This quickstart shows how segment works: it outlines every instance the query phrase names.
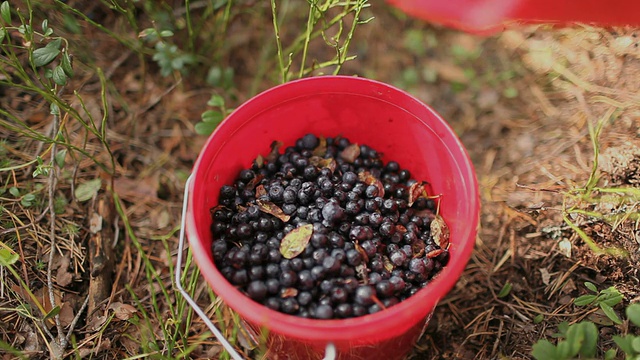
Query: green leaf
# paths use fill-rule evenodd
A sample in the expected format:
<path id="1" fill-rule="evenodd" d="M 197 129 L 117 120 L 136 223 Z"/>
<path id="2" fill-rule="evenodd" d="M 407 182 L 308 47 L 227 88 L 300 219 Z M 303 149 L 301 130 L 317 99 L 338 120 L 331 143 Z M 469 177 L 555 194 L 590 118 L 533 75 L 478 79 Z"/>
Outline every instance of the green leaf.
<path id="1" fill-rule="evenodd" d="M 561 338 L 562 337 L 566 337 L 569 327 L 569 326 L 568 322 L 564 321 L 558 324 L 558 330 Z"/>
<path id="2" fill-rule="evenodd" d="M 579 324 L 581 324 L 581 330 L 584 335 L 584 341 L 578 353 L 589 358 L 594 358 L 596 354 L 597 350 L 598 336 L 598 331 L 596 326 L 593 322 L 584 321 Z"/>
<path id="3" fill-rule="evenodd" d="M 9 189 L 9 193 L 15 197 L 20 197 L 20 192 L 18 188 L 14 186 Z"/>
<path id="4" fill-rule="evenodd" d="M 584 323 L 578 323 L 570 326 L 567 334 L 566 341 L 568 349 L 567 356 L 565 357 L 573 357 L 578 355 L 585 341 L 585 333 L 583 332 L 582 325 Z"/>
<path id="5" fill-rule="evenodd" d="M 538 324 L 542 322 L 544 320 L 544 316 L 543 314 L 539 314 L 535 316 L 533 320 L 534 324 Z"/>
<path id="6" fill-rule="evenodd" d="M 44 316 L 43 321 L 45 321 L 52 318 L 60 313 L 61 309 L 59 305 L 57 305 L 53 308 Z"/>
<path id="7" fill-rule="evenodd" d="M 60 53 L 61 39 L 57 39 L 45 45 L 45 47 L 37 49 L 33 51 L 32 59 L 35 66 L 38 67 L 46 65 L 52 62 Z"/>
<path id="8" fill-rule="evenodd" d="M 537 343 L 533 345 L 531 355 L 537 360 L 546 360 L 557 359 L 557 348 L 551 343 L 545 339 L 540 339 Z"/>
<path id="9" fill-rule="evenodd" d="M 512 284 L 508 282 L 507 281 L 501 290 L 498 294 L 497 297 L 500 298 L 506 297 L 510 292 L 512 288 Z"/>
<path id="10" fill-rule="evenodd" d="M 214 131 L 217 126 L 217 124 L 210 123 L 206 122 L 199 122 L 195 124 L 195 130 L 197 134 L 202 135 L 209 135 Z"/>
<path id="11" fill-rule="evenodd" d="M 174 35 L 173 31 L 169 30 L 161 30 L 159 34 L 160 36 L 166 38 L 166 37 L 170 37 Z"/>
<path id="12" fill-rule="evenodd" d="M 615 323 L 619 325 L 623 323 L 622 322 L 611 306 L 603 302 L 599 304 L 601 305 L 600 306 L 606 316 L 610 319 Z"/>
<path id="13" fill-rule="evenodd" d="M 626 315 L 629 320 L 636 326 L 640 327 L 640 303 L 636 303 L 629 305 L 626 310 Z"/>
<path id="14" fill-rule="evenodd" d="M 280 245 L 280 252 L 284 258 L 291 259 L 297 256 L 303 252 L 307 246 L 311 237 L 313 233 L 313 224 L 307 224 L 294 229 L 284 236 Z"/>
<path id="15" fill-rule="evenodd" d="M 74 74 L 72 66 L 71 58 L 67 51 L 63 51 L 63 55 L 62 57 L 61 64 L 62 68 L 67 76 L 71 78 Z"/>
<path id="16" fill-rule="evenodd" d="M 588 289 L 595 293 L 598 293 L 597 287 L 592 283 L 587 281 L 584 284 Z"/>
<path id="17" fill-rule="evenodd" d="M 225 102 L 223 97 L 217 94 L 213 94 L 210 99 L 207 103 L 208 106 L 217 107 L 223 107 Z"/>
<path id="18" fill-rule="evenodd" d="M 612 349 L 607 350 L 604 354 L 604 359 L 607 360 L 613 360 L 615 359 L 617 354 L 617 350 L 612 348 Z"/>
<path id="19" fill-rule="evenodd" d="M 6 30 L 4 28 L 0 28 L 0 44 L 3 41 L 6 35 Z"/>
<path id="20" fill-rule="evenodd" d="M 578 306 L 583 306 L 588 305 L 592 303 L 596 300 L 597 296 L 595 295 L 584 295 L 579 297 L 574 300 L 574 304 Z"/>
<path id="21" fill-rule="evenodd" d="M 599 302 L 604 302 L 608 305 L 610 306 L 614 306 L 618 304 L 624 299 L 623 295 L 613 286 L 601 291 L 599 298 Z"/>
<path id="22" fill-rule="evenodd" d="M 18 261 L 19 257 L 18 253 L 13 252 L 6 248 L 0 248 L 0 266 L 8 266 L 13 264 Z"/>
<path id="23" fill-rule="evenodd" d="M 8 1 L 4 1 L 0 6 L 0 14 L 2 18 L 7 25 L 11 23 L 11 12 Z"/>
<path id="24" fill-rule="evenodd" d="M 60 110 L 57 104 L 53 103 L 51 103 L 50 106 L 50 114 L 55 115 L 60 115 Z"/>
<path id="25" fill-rule="evenodd" d="M 570 342 L 565 340 L 566 341 L 559 341 L 557 345 L 556 355 L 558 359 L 572 359 L 579 349 L 576 349 L 575 353 L 573 352 L 574 348 Z"/>
<path id="26" fill-rule="evenodd" d="M 75 190 L 74 194 L 78 202 L 83 202 L 89 200 L 95 196 L 100 189 L 102 185 L 102 179 L 98 178 L 79 184 Z"/>
<path id="27" fill-rule="evenodd" d="M 201 115 L 202 121 L 212 123 L 219 123 L 223 120 L 223 116 L 221 112 L 213 110 L 207 110 Z"/>
<path id="28" fill-rule="evenodd" d="M 49 29 L 48 26 L 48 20 L 46 19 L 45 18 L 42 22 L 42 28 L 43 32 L 45 32 Z"/>
<path id="29" fill-rule="evenodd" d="M 622 351 L 626 354 L 633 354 L 634 350 L 633 352 L 632 342 L 635 337 L 636 336 L 631 335 L 627 335 L 623 337 L 614 334 L 613 339 L 614 341 Z"/>
<path id="30" fill-rule="evenodd" d="M 53 73 L 53 79 L 55 83 L 61 86 L 62 86 L 66 85 L 67 81 L 67 77 L 62 67 L 62 66 L 59 65 L 54 68 Z"/>
<path id="31" fill-rule="evenodd" d="M 60 168 L 64 167 L 65 163 L 65 159 L 67 152 L 66 148 L 62 150 L 58 151 L 54 157 L 54 159 L 56 163 Z"/>
<path id="32" fill-rule="evenodd" d="M 631 342 L 632 349 L 638 354 L 640 354 L 640 336 L 636 336 Z"/>

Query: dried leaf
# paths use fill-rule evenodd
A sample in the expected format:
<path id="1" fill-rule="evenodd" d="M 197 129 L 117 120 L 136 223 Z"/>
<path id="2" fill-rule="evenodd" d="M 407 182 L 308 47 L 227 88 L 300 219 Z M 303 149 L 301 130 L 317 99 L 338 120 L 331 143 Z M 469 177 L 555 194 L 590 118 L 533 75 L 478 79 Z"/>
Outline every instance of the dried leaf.
<path id="1" fill-rule="evenodd" d="M 260 168 L 262 168 L 264 166 L 265 160 L 263 156 L 259 154 L 254 161 L 256 165 Z"/>
<path id="2" fill-rule="evenodd" d="M 114 311 L 115 317 L 121 320 L 127 320 L 131 318 L 137 311 L 135 307 L 131 305 L 118 302 L 110 303 L 109 309 Z"/>
<path id="3" fill-rule="evenodd" d="M 360 155 L 360 147 L 357 143 L 353 143 L 348 146 L 340 153 L 340 157 L 349 163 L 353 163 Z"/>
<path id="4" fill-rule="evenodd" d="M 381 181 L 374 176 L 369 172 L 367 171 L 363 171 L 365 172 L 360 172 L 358 175 L 359 180 L 363 182 L 367 185 L 374 185 L 377 187 L 378 191 L 378 196 L 380 197 L 384 197 L 385 191 L 384 192 L 384 187 Z"/>
<path id="5" fill-rule="evenodd" d="M 389 272 L 393 271 L 395 267 L 388 257 L 387 256 L 383 256 L 382 258 L 385 269 Z"/>
<path id="6" fill-rule="evenodd" d="M 331 170 L 331 172 L 334 172 L 337 166 L 337 164 L 334 158 L 330 158 L 326 159 L 318 156 L 313 156 L 309 159 L 309 163 L 320 168 L 327 168 Z"/>
<path id="7" fill-rule="evenodd" d="M 308 244 L 313 232 L 313 224 L 306 224 L 295 229 L 288 233 L 282 240 L 280 247 L 280 252 L 286 259 L 291 259 L 297 256 L 303 252 Z"/>
<path id="8" fill-rule="evenodd" d="M 280 296 L 281 298 L 285 298 L 294 297 L 298 295 L 298 290 L 295 288 L 286 288 L 282 290 Z"/>
<path id="9" fill-rule="evenodd" d="M 323 157 L 326 153 L 327 149 L 327 142 L 324 136 L 320 136 L 319 139 L 319 145 L 314 149 L 312 154 L 315 156 Z"/>
<path id="10" fill-rule="evenodd" d="M 290 220 L 290 216 L 284 213 L 280 207 L 273 203 L 268 201 L 262 201 L 258 199 L 256 202 L 258 206 L 259 210 L 272 215 L 278 218 L 284 222 L 288 222 Z"/>
<path id="11" fill-rule="evenodd" d="M 403 234 L 407 232 L 407 230 L 405 226 L 401 224 L 397 224 L 395 227 L 397 233 Z"/>
<path id="12" fill-rule="evenodd" d="M 257 200 L 258 199 L 262 196 L 267 195 L 267 192 L 264 186 L 262 185 L 258 185 L 256 188 L 255 196 Z"/>
<path id="13" fill-rule="evenodd" d="M 271 151 L 268 156 L 267 154 L 266 160 L 270 163 L 274 163 L 278 158 L 280 154 L 279 150 L 283 145 L 283 143 L 279 141 L 273 141 L 271 145 Z"/>
<path id="14" fill-rule="evenodd" d="M 425 242 L 420 240 L 412 244 L 412 248 L 413 258 L 421 258 L 424 256 L 425 252 L 426 245 Z"/>
<path id="15" fill-rule="evenodd" d="M 424 182 L 416 182 L 409 187 L 408 202 L 408 206 L 411 207 L 416 200 L 420 197 L 422 196 L 424 197 L 428 197 L 425 186 L 427 184 Z"/>
<path id="16" fill-rule="evenodd" d="M 438 246 L 442 249 L 447 249 L 449 245 L 450 231 L 443 218 L 439 215 L 435 215 L 431 222 L 430 227 L 431 235 Z"/>
<path id="17" fill-rule="evenodd" d="M 429 258 L 434 258 L 438 256 L 444 252 L 446 250 L 441 249 L 438 249 L 431 251 L 425 255 Z"/>
<path id="18" fill-rule="evenodd" d="M 360 277 L 365 285 L 368 284 L 368 278 L 367 276 L 368 270 L 365 262 L 363 262 L 355 267 L 356 274 Z"/>
<path id="19" fill-rule="evenodd" d="M 238 212 L 242 212 L 246 211 L 247 207 L 246 207 L 242 205 L 237 205 L 236 207 L 238 211 Z"/>
<path id="20" fill-rule="evenodd" d="M 252 190 L 255 188 L 264 177 L 262 174 L 257 174 L 254 178 L 249 181 L 246 186 L 245 189 Z"/>
<path id="21" fill-rule="evenodd" d="M 365 264 L 369 262 L 369 258 L 365 250 L 360 246 L 358 242 L 355 242 L 354 244 L 355 248 L 361 255 Z"/>

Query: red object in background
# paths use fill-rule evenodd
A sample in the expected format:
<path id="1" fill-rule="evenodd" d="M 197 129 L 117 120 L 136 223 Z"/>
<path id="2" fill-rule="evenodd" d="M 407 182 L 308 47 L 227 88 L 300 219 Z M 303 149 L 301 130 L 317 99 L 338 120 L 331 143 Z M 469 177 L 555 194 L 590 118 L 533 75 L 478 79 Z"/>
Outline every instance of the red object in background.
<path id="1" fill-rule="evenodd" d="M 479 199 L 477 179 L 471 162 L 463 146 L 447 123 L 430 108 L 405 92 L 379 82 L 355 77 L 323 76 L 286 83 L 258 95 L 236 109 L 217 129 L 207 141 L 194 166 L 186 216 L 186 231 L 192 252 L 200 271 L 213 290 L 254 329 L 266 328 L 269 332 L 268 344 L 270 359 L 310 360 L 323 358 L 326 343 L 334 343 L 338 352 L 338 359 L 394 360 L 404 357 L 412 348 L 422 332 L 439 300 L 445 296 L 458 280 L 470 257 L 475 241 L 479 216 Z M 288 146 L 307 133 L 313 133 L 327 137 L 341 135 L 355 142 L 369 145 L 384 154 L 383 160 L 394 159 L 411 171 L 413 178 L 429 181 L 432 194 L 441 194 L 440 212 L 449 226 L 451 243 L 449 264 L 427 286 L 405 301 L 375 314 L 344 320 L 320 320 L 300 318 L 271 310 L 247 297 L 227 281 L 214 265 L 211 253 L 212 238 L 210 209 L 216 205 L 221 185 L 232 183 L 239 170 L 249 167 L 258 154 L 267 155 L 272 141 L 279 140 Z"/>
<path id="2" fill-rule="evenodd" d="M 562 25 L 567 25 L 575 23 L 585 23 L 602 26 L 640 25 L 640 1 L 636 0 L 443 0 L 388 0 L 388 2 L 410 15 L 428 21 L 476 33 L 488 33 L 495 32 L 515 23 L 554 23 Z"/>

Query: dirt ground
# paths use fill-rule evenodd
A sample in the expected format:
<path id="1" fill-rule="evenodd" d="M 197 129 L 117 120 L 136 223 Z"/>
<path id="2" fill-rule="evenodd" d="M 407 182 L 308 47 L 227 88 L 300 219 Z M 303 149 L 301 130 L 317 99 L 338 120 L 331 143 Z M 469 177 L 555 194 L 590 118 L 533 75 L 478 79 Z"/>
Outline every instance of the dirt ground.
<path id="1" fill-rule="evenodd" d="M 410 358 L 415 359 L 531 359 L 531 346 L 541 338 L 550 338 L 560 321 L 577 322 L 586 318 L 599 324 L 601 350 L 613 347 L 612 335 L 636 331 L 627 325 L 613 325 L 595 308 L 575 306 L 571 300 L 586 293 L 585 280 L 602 289 L 614 285 L 624 296 L 623 303 L 613 308 L 622 316 L 624 305 L 640 301 L 640 232 L 637 199 L 615 192 L 607 197 L 597 189 L 583 196 L 594 167 L 600 188 L 640 186 L 640 53 L 634 29 L 616 29 L 524 27 L 487 37 L 479 37 L 422 23 L 377 3 L 366 11 L 376 19 L 358 29 L 351 48 L 357 59 L 347 63 L 341 73 L 378 79 L 407 90 L 437 110 L 453 126 L 465 145 L 477 171 L 482 202 L 481 225 L 472 257 L 458 284 L 439 306 Z M 62 242 L 56 261 L 57 294 L 64 294 L 63 323 L 69 324 L 87 294 L 91 294 L 89 316 L 80 321 L 78 335 L 82 357 L 112 359 L 135 355 L 139 348 L 128 338 L 137 328 L 122 326 L 123 320 L 106 323 L 104 316 L 137 311 L 135 297 L 152 308 L 143 260 L 135 250 L 143 249 L 169 291 L 173 291 L 169 268 L 176 255 L 177 235 L 185 180 L 206 138 L 193 131 L 211 93 L 196 70 L 180 80 L 156 76 L 158 69 L 150 62 L 142 67 L 139 56 L 96 28 L 84 28 L 84 51 L 92 53 L 115 90 L 109 92 L 108 136 L 116 161 L 117 176 L 111 186 L 123 201 L 133 234 L 115 219 L 117 210 L 105 191 L 87 203 L 69 205 L 58 221 L 63 229 L 65 217 L 83 225 L 74 243 Z M 257 55 L 271 36 L 271 18 L 247 15 L 231 23 L 227 48 L 219 61 L 235 69 L 234 87 L 224 97 L 235 107 L 255 94 L 276 84 L 278 80 L 265 74 Z M 46 346 L 27 319 L 0 309 L 2 339 L 34 358 L 48 358 Z M 18 114 L 36 129 L 46 130 L 49 118 L 40 97 L 15 88 L 0 88 L 0 106 Z M 20 269 L 43 298 L 46 281 L 35 265 L 46 257 L 26 234 L 35 233 L 47 238 L 48 224 L 35 221 L 39 214 L 22 209 L 22 221 L 35 223 L 20 241 L 25 258 Z M 100 264 L 100 251 L 89 247 L 98 234 L 91 231 L 90 220 L 94 213 L 105 218 L 103 243 L 118 239 L 111 262 Z M 100 86 L 95 74 L 83 71 L 78 79 L 88 109 L 101 118 Z M 36 142 L 25 144 L 9 129 L 0 129 L 0 135 L 17 149 L 12 156 L 36 152 Z M 190 354 L 194 358 L 217 358 L 221 346 L 207 338 Z M 626 255 L 597 254 L 564 219 L 577 226 L 602 249 L 623 249 Z M 107 176 L 88 162 L 75 168 L 78 181 Z M 99 4 L 86 9 L 104 24 L 124 26 Z M 31 169 L 1 175 L 3 181 L 27 182 Z M 600 156 L 595 156 L 591 129 L 603 124 L 597 143 Z M 190 336 L 194 341 L 206 330 L 197 319 Z M 3 223 L 0 239 L 8 243 L 12 227 Z M 0 296 L 1 308 L 16 307 L 15 299 Z M 90 291 L 88 270 L 103 280 Z M 161 319 L 151 319 L 151 333 L 159 337 Z M 498 297 L 506 283 L 513 287 L 507 295 Z M 203 306 L 208 306 L 203 288 L 198 289 Z"/>

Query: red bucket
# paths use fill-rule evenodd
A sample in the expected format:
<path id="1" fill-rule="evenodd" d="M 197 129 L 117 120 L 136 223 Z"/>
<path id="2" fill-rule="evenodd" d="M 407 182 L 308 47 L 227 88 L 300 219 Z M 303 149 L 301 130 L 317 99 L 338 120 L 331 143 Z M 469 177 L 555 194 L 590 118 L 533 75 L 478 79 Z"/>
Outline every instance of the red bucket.
<path id="1" fill-rule="evenodd" d="M 430 108 L 405 92 L 380 82 L 354 77 L 324 76 L 289 82 L 259 94 L 235 110 L 208 139 L 195 165 L 190 185 L 186 218 L 186 233 L 198 267 L 213 290 L 253 328 L 268 330 L 269 359 L 322 359 L 327 344 L 335 345 L 338 359 L 400 359 L 409 353 L 422 332 L 439 300 L 455 285 L 470 257 L 476 236 L 479 214 L 478 184 L 472 164 L 463 146 L 447 123 Z M 280 140 L 287 147 L 308 132 L 327 137 L 341 135 L 353 141 L 371 146 L 384 154 L 383 161 L 395 160 L 410 171 L 416 179 L 429 181 L 434 194 L 441 194 L 440 211 L 451 231 L 450 259 L 448 264 L 427 286 L 405 301 L 375 314 L 350 319 L 332 320 L 306 319 L 273 311 L 247 297 L 226 280 L 213 263 L 211 248 L 212 239 L 210 209 L 217 205 L 219 189 L 222 185 L 231 183 L 242 168 L 249 167 L 258 154 L 267 155 L 273 140 Z"/>

